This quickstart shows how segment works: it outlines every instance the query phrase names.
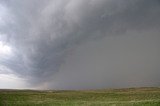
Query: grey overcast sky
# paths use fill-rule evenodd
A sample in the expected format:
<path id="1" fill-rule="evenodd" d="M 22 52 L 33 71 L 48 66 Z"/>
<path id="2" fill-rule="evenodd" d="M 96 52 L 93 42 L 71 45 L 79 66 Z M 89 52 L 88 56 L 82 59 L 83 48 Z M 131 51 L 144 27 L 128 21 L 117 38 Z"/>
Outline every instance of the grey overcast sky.
<path id="1" fill-rule="evenodd" d="M 160 9 L 160 0 L 0 0 L 0 88 L 14 88 L 51 89 L 89 89 L 112 88 L 133 87 L 156 86 L 160 86 Z"/>

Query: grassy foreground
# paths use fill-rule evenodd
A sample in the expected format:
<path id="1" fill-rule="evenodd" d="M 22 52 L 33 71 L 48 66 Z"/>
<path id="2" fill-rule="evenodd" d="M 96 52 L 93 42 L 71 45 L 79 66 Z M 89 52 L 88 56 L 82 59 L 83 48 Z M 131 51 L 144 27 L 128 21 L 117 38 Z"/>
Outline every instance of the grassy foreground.
<path id="1" fill-rule="evenodd" d="M 98 90 L 93 90 L 73 91 L 57 90 L 47 91 L 43 91 L 23 90 L 0 90 L 0 106 L 160 106 L 160 88 L 129 88 L 127 89 L 118 89 Z"/>

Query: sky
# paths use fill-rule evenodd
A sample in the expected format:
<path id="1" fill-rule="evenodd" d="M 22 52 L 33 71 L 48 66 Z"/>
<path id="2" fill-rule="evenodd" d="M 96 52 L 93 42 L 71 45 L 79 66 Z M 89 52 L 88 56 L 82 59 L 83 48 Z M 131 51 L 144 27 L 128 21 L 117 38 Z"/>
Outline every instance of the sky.
<path id="1" fill-rule="evenodd" d="M 160 87 L 160 16 L 160 0 L 0 0 L 0 89 L 80 89 L 95 89 L 114 88 L 137 87 Z"/>

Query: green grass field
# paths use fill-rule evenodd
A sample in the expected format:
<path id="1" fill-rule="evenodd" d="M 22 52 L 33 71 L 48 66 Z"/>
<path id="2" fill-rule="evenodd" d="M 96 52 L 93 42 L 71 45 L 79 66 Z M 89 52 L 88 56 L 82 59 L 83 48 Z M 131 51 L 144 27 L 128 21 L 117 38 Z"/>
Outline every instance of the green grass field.
<path id="1" fill-rule="evenodd" d="M 160 88 L 129 88 L 127 89 L 117 89 L 91 90 L 73 91 L 59 90 L 43 91 L 23 90 L 0 90 L 0 106 L 160 106 Z"/>

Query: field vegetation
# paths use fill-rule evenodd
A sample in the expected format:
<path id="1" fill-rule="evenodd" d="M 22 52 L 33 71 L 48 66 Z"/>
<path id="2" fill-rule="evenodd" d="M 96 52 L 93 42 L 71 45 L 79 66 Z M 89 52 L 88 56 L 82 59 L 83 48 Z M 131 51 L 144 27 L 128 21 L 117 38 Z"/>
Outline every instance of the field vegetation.
<path id="1" fill-rule="evenodd" d="M 43 90 L 45 91 L 37 90 L 0 90 L 0 106 L 160 106 L 160 88 L 128 88 L 124 89 L 113 89 L 93 90 Z"/>

